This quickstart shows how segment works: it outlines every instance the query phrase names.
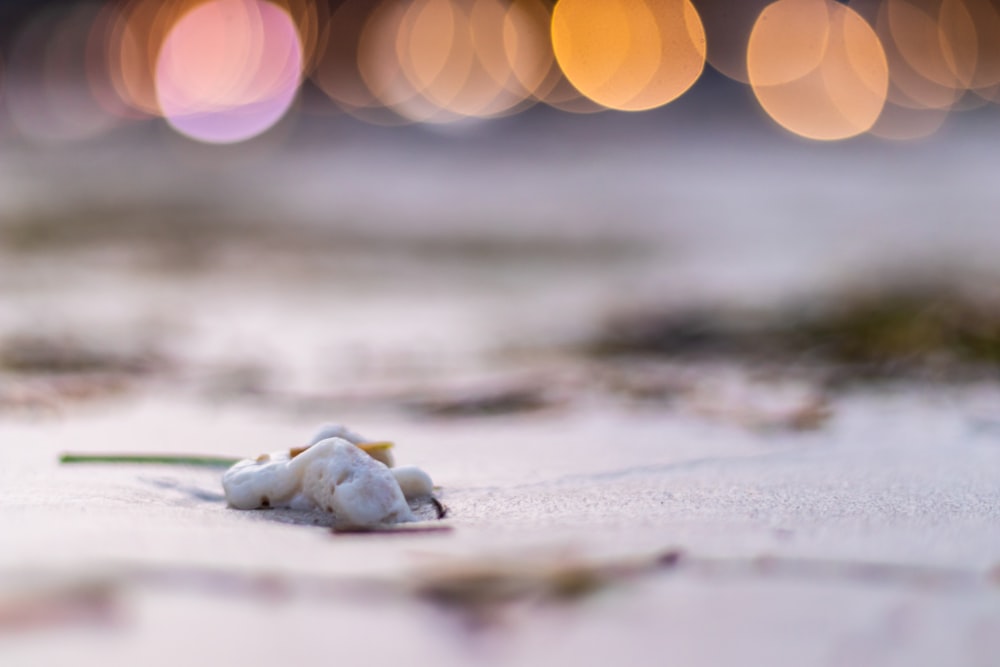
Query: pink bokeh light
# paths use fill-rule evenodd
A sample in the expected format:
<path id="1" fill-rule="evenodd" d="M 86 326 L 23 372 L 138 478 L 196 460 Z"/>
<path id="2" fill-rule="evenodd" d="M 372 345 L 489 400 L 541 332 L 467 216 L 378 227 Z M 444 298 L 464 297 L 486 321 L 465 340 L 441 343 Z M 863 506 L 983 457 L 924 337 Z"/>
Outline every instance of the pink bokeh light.
<path id="1" fill-rule="evenodd" d="M 233 143 L 257 136 L 276 124 L 291 106 L 300 85 L 303 63 L 301 40 L 293 20 L 285 10 L 271 3 L 258 0 L 212 0 L 185 13 L 171 29 L 158 55 L 155 73 L 156 93 L 161 112 L 171 126 L 184 135 L 207 143 Z"/>

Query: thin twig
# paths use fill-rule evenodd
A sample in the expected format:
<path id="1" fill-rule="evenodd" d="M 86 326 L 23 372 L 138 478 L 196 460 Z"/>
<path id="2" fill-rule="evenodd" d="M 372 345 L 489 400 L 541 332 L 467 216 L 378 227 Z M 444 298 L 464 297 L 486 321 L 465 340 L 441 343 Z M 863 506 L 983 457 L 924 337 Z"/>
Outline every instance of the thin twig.
<path id="1" fill-rule="evenodd" d="M 454 530 L 453 526 L 448 524 L 431 524 L 422 522 L 417 524 L 397 524 L 384 526 L 382 525 L 370 527 L 335 527 L 331 529 L 334 534 L 341 534 L 390 535 L 424 534 L 429 533 L 449 533 Z"/>
<path id="2" fill-rule="evenodd" d="M 63 464 L 91 463 L 98 464 L 151 464 L 208 467 L 229 467 L 241 460 L 237 458 L 190 455 L 178 455 L 156 454 L 147 455 L 135 454 L 101 454 L 79 453 L 62 453 L 59 458 L 59 462 Z"/>

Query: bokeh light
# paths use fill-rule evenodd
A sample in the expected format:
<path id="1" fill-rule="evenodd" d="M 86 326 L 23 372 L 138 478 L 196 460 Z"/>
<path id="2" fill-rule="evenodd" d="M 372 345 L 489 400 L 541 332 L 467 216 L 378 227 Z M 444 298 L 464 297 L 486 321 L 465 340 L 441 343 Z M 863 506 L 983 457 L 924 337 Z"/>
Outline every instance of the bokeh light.
<path id="1" fill-rule="evenodd" d="M 417 0 L 408 4 L 385 2 L 368 15 L 356 44 L 358 76 L 354 76 L 346 49 L 340 50 L 340 57 L 326 59 L 317 79 L 334 100 L 349 96 L 348 106 L 369 107 L 371 98 L 412 122 L 445 123 L 468 118 L 487 118 L 503 115 L 531 104 L 549 79 L 553 60 L 548 40 L 547 11 L 539 3 L 526 0 L 511 3 L 498 0 Z M 365 93 L 356 85 L 358 78 L 364 83 Z"/>
<path id="2" fill-rule="evenodd" d="M 504 17 L 502 32 L 505 55 L 514 77 L 523 89 L 533 97 L 540 99 L 554 87 L 557 79 L 562 74 L 556 66 L 549 35 L 551 20 L 551 13 L 547 6 L 539 0 L 513 0 L 509 5 Z"/>
<path id="3" fill-rule="evenodd" d="M 970 86 L 976 93 L 987 99 L 996 101 L 998 89 L 1000 85 L 1000 5 L 990 0 L 965 0 L 964 5 L 969 14 L 976 33 L 976 66 L 971 79 Z M 960 0 L 949 0 L 948 4 L 957 4 Z"/>
<path id="4" fill-rule="evenodd" d="M 1000 2 L 993 0 L 453 0 L 75 0 L 23 13 L 25 20 L 10 26 L 3 54 L 7 92 L 4 106 L 15 132 L 34 141 L 55 143 L 95 137 L 121 126 L 161 118 L 180 134 L 208 143 L 235 143 L 261 134 L 287 116 L 348 114 L 368 123 L 386 125 L 464 123 L 514 115 L 540 104 L 568 113 L 650 110 L 676 100 L 700 80 L 706 63 L 732 80 L 748 84 L 765 115 L 798 136 L 828 141 L 868 134 L 897 141 L 929 137 L 955 114 L 1000 102 Z M 713 78 L 706 86 L 726 85 Z"/>
<path id="5" fill-rule="evenodd" d="M 255 0 L 213 0 L 196 6 L 181 16 L 171 28 L 156 59 L 155 82 L 157 100 L 161 113 L 176 130 L 192 138 L 211 143 L 225 143 L 241 141 L 257 135 L 271 127 L 286 113 L 297 93 L 303 69 L 302 47 L 294 21 L 286 11 L 272 3 Z"/>
<path id="6" fill-rule="evenodd" d="M 514 76 L 506 55 L 503 30 L 506 8 L 496 0 L 476 0 L 470 3 L 462 3 L 451 0 L 417 0 L 411 5 L 397 38 L 397 50 L 403 74 L 416 92 L 447 115 L 470 117 L 488 117 L 506 111 L 525 99 L 527 95 Z"/>
<path id="7" fill-rule="evenodd" d="M 1000 79 L 1000 9 L 989 0 L 883 0 L 878 3 L 868 0 L 864 4 L 869 16 L 875 14 L 878 34 L 887 45 L 892 77 L 899 94 L 891 96 L 890 100 L 898 104 L 916 107 L 953 108 L 969 89 L 991 100 Z"/>
<path id="8" fill-rule="evenodd" d="M 326 24 L 320 41 L 321 47 L 317 56 L 317 64 L 311 76 L 317 87 L 342 109 L 367 121 L 378 123 L 399 118 L 390 112 L 379 114 L 384 108 L 379 101 L 370 91 L 362 77 L 358 65 L 358 53 L 362 32 L 375 6 L 370 0 L 345 0 L 331 14 Z"/>
<path id="9" fill-rule="evenodd" d="M 403 70 L 397 45 L 414 17 L 407 6 L 400 3 L 384 2 L 377 7 L 366 20 L 359 37 L 357 55 L 358 71 L 369 93 L 383 106 L 411 122 L 451 121 L 456 119 L 455 115 L 444 114 L 441 109 L 425 100 L 413 86 Z"/>
<path id="10" fill-rule="evenodd" d="M 938 0 L 886 0 L 885 5 L 889 30 L 900 54 L 910 67 L 926 79 L 939 85 L 954 89 L 963 89 L 971 83 L 977 51 L 975 29 L 967 12 L 960 2 L 943 3 Z"/>
<path id="11" fill-rule="evenodd" d="M 900 52 L 890 20 L 890 2 L 886 0 L 858 0 L 850 5 L 873 26 L 885 52 L 890 76 L 886 103 L 882 113 L 870 132 L 877 137 L 895 140 L 910 140 L 928 137 L 941 127 L 965 91 L 950 84 L 937 83 L 920 74 Z M 924 15 L 925 21 L 920 20 L 920 13 L 914 4 L 908 8 L 916 12 L 915 26 L 928 25 L 931 16 Z M 935 37 L 929 47 L 939 51 L 938 41 Z M 906 15 L 907 8 L 897 8 L 897 15 Z"/>
<path id="12" fill-rule="evenodd" d="M 282 9 L 288 14 L 294 24 L 296 29 L 303 62 L 302 70 L 304 75 L 308 75 L 316 68 L 324 48 L 324 41 L 326 34 L 323 27 L 329 22 L 329 12 L 328 3 L 314 0 L 268 0 L 273 4 Z"/>
<path id="13" fill-rule="evenodd" d="M 870 131 L 872 135 L 885 139 L 900 141 L 923 139 L 932 135 L 941 127 L 952 111 L 947 108 L 918 108 L 900 105 L 888 100 L 880 116 Z"/>
<path id="14" fill-rule="evenodd" d="M 746 65 L 748 44 L 753 27 L 759 15 L 772 0 L 697 0 L 697 9 L 708 35 L 706 58 L 709 64 L 727 77 L 743 83 L 750 83 Z"/>
<path id="15" fill-rule="evenodd" d="M 551 81 L 544 88 L 545 92 L 540 94 L 540 98 L 546 105 L 564 112 L 576 114 L 589 114 L 605 112 L 609 110 L 606 106 L 597 103 L 576 89 L 557 67 L 557 74 L 553 76 Z"/>
<path id="16" fill-rule="evenodd" d="M 171 2 L 163 2 L 156 0 L 131 0 L 124 5 L 120 17 L 111 28 L 107 46 L 107 56 L 112 83 L 117 93 L 124 102 L 137 111 L 149 115 L 160 115 L 155 86 L 155 67 L 157 55 L 170 28 L 180 16 L 204 0 L 175 0 Z"/>
<path id="17" fill-rule="evenodd" d="M 93 96 L 104 110 L 122 119 L 134 120 L 148 118 L 148 114 L 138 110 L 119 94 L 116 77 L 120 69 L 120 60 L 111 48 L 117 39 L 124 19 L 118 4 L 106 4 L 101 6 L 91 23 L 85 51 L 87 79 Z"/>
<path id="18" fill-rule="evenodd" d="M 687 0 L 560 0 L 553 11 L 552 40 L 556 59 L 569 81 L 580 91 L 595 102 L 617 110 L 639 111 L 663 105 L 680 96 L 699 78 L 705 64 L 706 42 L 704 30 L 694 6 Z"/>
<path id="19" fill-rule="evenodd" d="M 912 12 L 912 20 L 906 22 L 912 31 L 930 27 L 931 17 L 923 15 L 915 6 L 898 5 L 895 12 L 890 12 L 896 3 L 885 0 L 877 6 L 875 26 L 877 33 L 885 47 L 891 75 L 892 86 L 889 93 L 889 101 L 897 105 L 919 109 L 951 109 L 963 92 L 954 85 L 954 80 L 945 83 L 933 81 L 922 74 L 919 69 L 914 67 L 912 60 L 903 53 L 898 37 L 904 31 L 897 25 L 901 17 L 905 18 Z M 929 53 L 922 56 L 925 69 L 936 69 L 931 63 L 937 58 Z M 939 53 L 935 30 L 930 30 L 933 38 L 929 48 Z M 939 61 L 937 69 L 944 71 L 947 67 Z M 894 13 L 897 20 L 891 19 Z"/>
<path id="20" fill-rule="evenodd" d="M 748 46 L 748 72 L 753 91 L 764 110 L 781 126 L 801 136 L 821 140 L 843 139 L 866 132 L 875 124 L 885 104 L 888 87 L 888 65 L 880 42 L 874 31 L 862 17 L 849 8 L 831 0 L 778 0 L 763 11 L 755 24 Z"/>
<path id="21" fill-rule="evenodd" d="M 53 8 L 36 16 L 25 26 L 12 46 L 8 68 L 6 106 L 12 122 L 22 136 L 40 143 L 56 144 L 88 139 L 110 131 L 121 119 L 95 96 L 95 89 L 107 90 L 107 70 L 101 67 L 103 62 L 92 51 L 91 34 L 98 22 L 109 17 L 100 5 L 87 3 L 68 8 Z"/>

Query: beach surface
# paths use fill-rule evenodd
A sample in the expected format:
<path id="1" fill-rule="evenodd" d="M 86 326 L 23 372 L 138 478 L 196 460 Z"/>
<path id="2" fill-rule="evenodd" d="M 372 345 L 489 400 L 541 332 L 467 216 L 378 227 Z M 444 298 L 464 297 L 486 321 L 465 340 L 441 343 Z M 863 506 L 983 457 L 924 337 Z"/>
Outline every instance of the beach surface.
<path id="1" fill-rule="evenodd" d="M 504 138 L 433 137 L 335 125 L 334 148 L 253 146 L 220 157 L 165 138 L 134 138 L 55 154 L 22 148 L 5 155 L 0 290 L 0 652 L 3 665 L 265 664 L 324 661 L 450 665 L 997 665 L 1000 648 L 1000 384 L 989 371 L 958 379 L 929 372 L 833 386 L 804 361 L 658 355 L 608 359 L 580 352 L 613 315 L 653 308 L 770 306 L 825 299 L 846 285 L 873 284 L 906 268 L 990 287 L 1000 240 L 996 158 L 973 119 L 921 144 L 808 144 L 751 128 L 702 142 L 709 119 L 679 124 L 667 113 L 635 121 L 587 119 L 506 128 Z M 323 422 L 338 422 L 395 446 L 396 461 L 429 471 L 448 514 L 399 532 L 333 533 L 322 516 L 227 509 L 216 468 L 134 464 L 59 464 L 66 451 L 242 457 L 303 445 Z"/>

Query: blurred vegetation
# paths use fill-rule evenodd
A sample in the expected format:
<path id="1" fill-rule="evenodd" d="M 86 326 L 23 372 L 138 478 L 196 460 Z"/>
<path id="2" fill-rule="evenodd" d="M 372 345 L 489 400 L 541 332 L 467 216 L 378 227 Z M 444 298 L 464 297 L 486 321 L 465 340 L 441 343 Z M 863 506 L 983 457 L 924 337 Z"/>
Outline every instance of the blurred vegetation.
<path id="1" fill-rule="evenodd" d="M 653 311 L 612 318 L 600 332 L 584 346 L 586 353 L 598 357 L 644 356 L 698 358 L 721 358 L 736 357 L 774 361 L 813 362 L 844 365 L 864 375 L 887 375 L 928 370 L 957 371 L 995 368 L 1000 362 L 1000 301 L 943 283 L 896 282 L 881 288 L 869 288 L 822 300 L 821 304 L 747 313 L 718 309 L 701 309 Z"/>

